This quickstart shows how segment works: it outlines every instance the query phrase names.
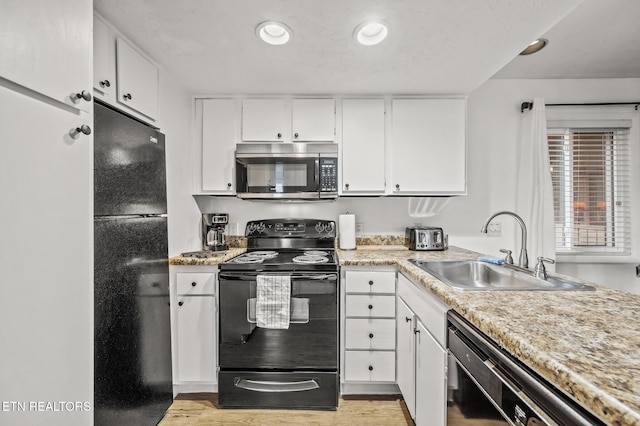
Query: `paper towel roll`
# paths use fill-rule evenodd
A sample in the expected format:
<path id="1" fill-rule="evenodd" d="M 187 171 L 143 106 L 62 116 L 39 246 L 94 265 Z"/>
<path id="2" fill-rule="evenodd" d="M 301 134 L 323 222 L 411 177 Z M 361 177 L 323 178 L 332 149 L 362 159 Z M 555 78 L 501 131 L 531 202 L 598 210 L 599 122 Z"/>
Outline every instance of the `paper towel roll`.
<path id="1" fill-rule="evenodd" d="M 355 249 L 356 247 L 355 230 L 356 226 L 354 214 L 343 214 L 339 216 L 339 245 L 340 249 L 346 250 Z"/>

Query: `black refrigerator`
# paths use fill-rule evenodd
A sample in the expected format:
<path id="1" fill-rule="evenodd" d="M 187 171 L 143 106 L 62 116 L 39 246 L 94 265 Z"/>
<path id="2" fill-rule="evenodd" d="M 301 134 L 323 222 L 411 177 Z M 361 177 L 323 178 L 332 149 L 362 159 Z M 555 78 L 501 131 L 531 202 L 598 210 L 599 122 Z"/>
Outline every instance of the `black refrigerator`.
<path id="1" fill-rule="evenodd" d="M 97 102 L 94 105 L 94 287 L 94 374 L 95 426 L 128 425 L 157 425 L 172 402 L 172 386 L 167 225 L 166 202 L 165 137 L 159 131 Z"/>

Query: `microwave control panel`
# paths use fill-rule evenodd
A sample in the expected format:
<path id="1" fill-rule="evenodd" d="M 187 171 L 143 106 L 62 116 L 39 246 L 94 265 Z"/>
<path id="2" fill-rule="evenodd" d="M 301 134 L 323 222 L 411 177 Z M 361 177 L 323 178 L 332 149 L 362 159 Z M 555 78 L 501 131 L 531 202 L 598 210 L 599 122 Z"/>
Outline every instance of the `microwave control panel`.
<path id="1" fill-rule="evenodd" d="M 337 158 L 320 158 L 319 163 L 320 169 L 319 174 L 319 178 L 320 192 L 338 192 L 337 171 L 338 163 Z"/>

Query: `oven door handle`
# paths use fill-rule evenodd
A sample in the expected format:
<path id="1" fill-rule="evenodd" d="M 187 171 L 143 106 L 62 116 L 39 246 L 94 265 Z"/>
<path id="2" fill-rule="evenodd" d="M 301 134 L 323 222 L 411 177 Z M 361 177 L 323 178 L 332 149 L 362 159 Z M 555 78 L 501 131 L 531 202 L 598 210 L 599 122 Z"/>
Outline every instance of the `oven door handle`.
<path id="1" fill-rule="evenodd" d="M 255 281 L 257 276 L 258 275 L 281 276 L 279 275 L 290 276 L 292 280 L 297 280 L 301 279 L 308 280 L 336 280 L 338 275 L 334 273 L 328 274 L 311 274 L 303 275 L 281 274 L 275 274 L 271 273 L 263 274 L 241 274 L 223 273 L 219 273 L 219 279 L 242 281 Z"/>
<path id="2" fill-rule="evenodd" d="M 308 391 L 321 388 L 314 379 L 292 382 L 266 381 L 260 381 L 237 378 L 234 381 L 234 385 L 239 388 L 252 391 L 273 393 L 288 392 L 293 392 Z"/>

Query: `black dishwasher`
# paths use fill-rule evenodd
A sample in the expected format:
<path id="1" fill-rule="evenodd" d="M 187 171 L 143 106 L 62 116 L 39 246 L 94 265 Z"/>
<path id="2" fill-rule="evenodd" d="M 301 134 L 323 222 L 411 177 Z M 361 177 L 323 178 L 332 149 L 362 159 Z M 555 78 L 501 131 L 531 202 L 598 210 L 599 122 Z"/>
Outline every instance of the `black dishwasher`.
<path id="1" fill-rule="evenodd" d="M 447 426 L 468 425 L 471 420 L 484 424 L 497 425 L 501 424 L 518 426 L 563 425 L 580 426 L 585 425 L 606 425 L 599 419 L 497 345 L 476 328 L 454 311 L 448 311 L 448 346 L 450 357 L 454 362 L 450 362 L 449 391 L 447 413 Z"/>

